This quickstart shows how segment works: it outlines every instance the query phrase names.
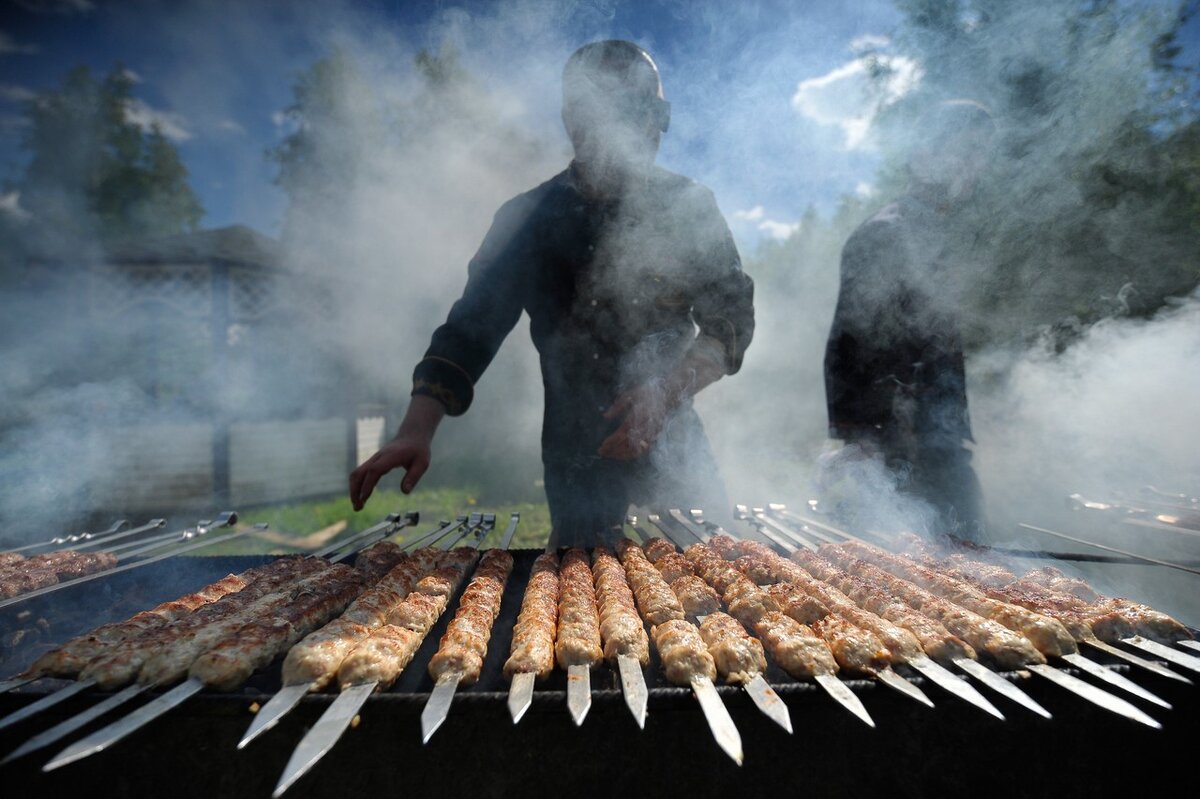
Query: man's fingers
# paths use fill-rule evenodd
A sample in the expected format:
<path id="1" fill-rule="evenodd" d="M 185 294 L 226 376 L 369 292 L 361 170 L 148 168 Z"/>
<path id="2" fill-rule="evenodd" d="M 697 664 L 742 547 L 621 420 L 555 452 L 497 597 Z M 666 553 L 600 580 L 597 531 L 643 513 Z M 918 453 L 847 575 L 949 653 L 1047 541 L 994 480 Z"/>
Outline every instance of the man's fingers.
<path id="1" fill-rule="evenodd" d="M 381 470 L 376 467 L 371 467 L 365 470 L 362 482 L 359 489 L 359 493 L 358 508 L 361 508 L 369 498 L 379 480 L 386 472 L 386 470 Z"/>
<path id="2" fill-rule="evenodd" d="M 350 473 L 349 480 L 349 496 L 353 507 L 356 511 L 361 509 L 362 504 L 359 498 L 362 481 L 362 468 L 361 466 Z"/>
<path id="3" fill-rule="evenodd" d="M 626 393 L 617 398 L 609 408 L 603 413 L 603 418 L 607 420 L 612 420 L 625 413 L 629 408 L 632 402 L 630 394 Z"/>
<path id="4" fill-rule="evenodd" d="M 408 467 L 404 478 L 402 482 L 401 489 L 403 493 L 408 494 L 414 489 L 419 481 L 430 465 L 430 460 L 427 456 L 417 455 Z"/>
<path id="5" fill-rule="evenodd" d="M 637 431 L 633 430 L 628 425 L 624 425 L 604 440 L 597 452 L 602 457 L 617 460 L 633 460 L 646 454 L 651 447 L 652 442 L 648 440 Z"/>

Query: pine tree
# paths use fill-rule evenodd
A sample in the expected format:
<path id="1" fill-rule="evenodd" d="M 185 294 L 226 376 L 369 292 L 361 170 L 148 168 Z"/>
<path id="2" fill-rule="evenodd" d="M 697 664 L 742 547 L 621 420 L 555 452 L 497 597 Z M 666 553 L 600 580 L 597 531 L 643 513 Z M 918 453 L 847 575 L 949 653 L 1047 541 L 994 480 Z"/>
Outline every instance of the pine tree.
<path id="1" fill-rule="evenodd" d="M 174 145 L 156 128 L 145 132 L 128 118 L 134 81 L 119 63 L 100 81 L 84 66 L 70 71 L 60 88 L 42 93 L 27 105 L 28 131 L 23 143 L 31 158 L 16 186 L 31 222 L 27 236 L 37 238 L 42 251 L 59 247 L 64 257 L 76 252 L 82 244 L 137 236 L 175 233 L 196 229 L 204 210 L 188 183 L 186 170 Z"/>

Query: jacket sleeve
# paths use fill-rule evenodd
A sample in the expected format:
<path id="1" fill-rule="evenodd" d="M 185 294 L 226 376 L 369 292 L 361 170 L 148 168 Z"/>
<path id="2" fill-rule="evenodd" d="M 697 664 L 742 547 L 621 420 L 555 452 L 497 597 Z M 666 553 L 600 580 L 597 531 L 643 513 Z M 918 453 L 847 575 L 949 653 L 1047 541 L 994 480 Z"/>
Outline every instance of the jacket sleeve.
<path id="1" fill-rule="evenodd" d="M 906 249 L 894 225 L 870 221 L 851 235 L 842 252 L 838 301 L 825 352 L 824 367 L 830 437 L 848 440 L 877 435 L 891 420 L 895 382 L 889 379 L 905 367 L 897 361 L 896 341 L 904 336 L 903 299 L 900 295 L 901 276 L 905 273 Z"/>
<path id="2" fill-rule="evenodd" d="M 719 362 L 727 374 L 735 374 L 741 367 L 744 355 L 752 339 L 755 325 L 753 300 L 754 286 L 752 279 L 742 271 L 740 258 L 729 229 L 710 191 L 699 189 L 695 246 L 698 271 L 703 276 L 692 303 L 692 317 L 699 329 L 699 334 L 695 347 Z"/>
<path id="3" fill-rule="evenodd" d="M 450 416 L 462 415 L 471 404 L 475 385 L 494 357 L 503 341 L 519 319 L 524 307 L 528 230 L 528 208 L 518 199 L 505 204 L 497 213 L 490 230 L 468 267 L 468 281 L 461 297 L 454 303 L 445 322 L 434 332 L 429 348 L 414 370 L 412 395 L 429 396 L 441 402 Z"/>

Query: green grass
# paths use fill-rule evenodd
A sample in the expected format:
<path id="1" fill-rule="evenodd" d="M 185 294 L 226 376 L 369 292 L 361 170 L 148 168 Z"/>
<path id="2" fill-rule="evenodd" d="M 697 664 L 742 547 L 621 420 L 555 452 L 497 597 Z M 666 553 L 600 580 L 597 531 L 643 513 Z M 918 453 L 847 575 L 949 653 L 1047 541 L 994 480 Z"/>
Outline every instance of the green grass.
<path id="1" fill-rule="evenodd" d="M 480 505 L 472 488 L 462 489 L 419 489 L 407 496 L 395 490 L 376 490 L 362 512 L 354 512 L 347 497 L 320 501 L 271 506 L 239 514 L 242 526 L 266 521 L 270 530 L 286 536 L 302 538 L 344 520 L 348 526 L 339 538 L 381 522 L 388 513 L 419 512 L 421 521 L 416 527 L 404 531 L 400 540 L 412 538 L 433 530 L 438 521 L 477 511 L 497 513 L 497 530 L 485 545 L 498 543 L 512 512 L 520 512 L 521 519 L 512 546 L 516 548 L 543 548 L 548 539 L 550 524 L 548 508 L 545 504 L 526 503 L 493 505 Z M 203 549 L 203 554 L 218 555 L 281 553 L 298 549 L 248 536 L 221 546 Z"/>

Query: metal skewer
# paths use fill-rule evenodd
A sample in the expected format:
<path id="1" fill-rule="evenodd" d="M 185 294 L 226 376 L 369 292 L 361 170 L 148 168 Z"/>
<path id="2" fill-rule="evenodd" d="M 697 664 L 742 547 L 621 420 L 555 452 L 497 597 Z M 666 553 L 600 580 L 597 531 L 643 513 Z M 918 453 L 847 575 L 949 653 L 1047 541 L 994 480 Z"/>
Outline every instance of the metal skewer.
<path id="1" fill-rule="evenodd" d="M 94 685 L 94 680 L 74 683 L 27 705 L 15 711 L 0 719 L 0 730 L 11 726 L 78 694 Z"/>
<path id="2" fill-rule="evenodd" d="M 1200 651 L 1200 642 L 1193 640 L 1184 640 L 1176 642 L 1178 645 L 1184 647 L 1198 651 Z"/>
<path id="3" fill-rule="evenodd" d="M 1162 677 L 1182 682 L 1186 684 L 1192 684 L 1192 680 L 1154 661 L 1148 660 L 1130 652 L 1116 647 L 1106 642 L 1096 639 L 1087 639 L 1083 643 L 1127 662 Z M 1179 642 L 1183 643 L 1196 643 L 1194 642 Z"/>
<path id="4" fill-rule="evenodd" d="M 49 762 L 44 765 L 42 770 L 47 772 L 103 751 L 151 721 L 177 706 L 204 688 L 204 683 L 196 678 L 190 678 L 183 683 L 148 703 L 132 713 L 88 736 L 63 750 Z"/>
<path id="5" fill-rule="evenodd" d="M 709 543 L 712 537 L 707 531 L 703 517 L 703 509 L 689 509 L 690 519 L 684 515 L 680 509 L 672 509 L 668 512 L 673 519 L 702 543 Z"/>
<path id="6" fill-rule="evenodd" d="M 247 534 L 250 529 L 234 531 L 221 537 L 190 542 L 174 550 L 158 554 L 130 563 L 38 589 L 0 601 L 0 609 L 61 589 L 149 565 L 197 549 L 233 540 Z M 232 526 L 237 520 L 237 513 L 222 514 L 229 519 L 228 526 Z"/>
<path id="7" fill-rule="evenodd" d="M 376 682 L 344 688 L 314 726 L 296 747 L 279 782 L 271 795 L 277 799 L 324 756 L 340 738 L 376 687 Z"/>
<path id="8" fill-rule="evenodd" d="M 367 700 L 379 687 L 379 683 L 371 682 L 342 688 L 339 695 L 302 739 L 293 752 L 272 795 L 276 799 L 312 768 L 334 747 Z M 460 515 L 452 526 L 445 523 L 435 531 L 440 534 L 442 548 L 448 550 L 473 529 L 469 524 L 482 525 L 483 515 L 476 513 L 468 517 Z M 468 525 L 462 534 L 450 539 L 445 538 L 447 533 L 463 527 Z M 475 542 L 476 547 L 484 539 L 481 535 Z"/>
<path id="9" fill-rule="evenodd" d="M 1041 676 L 1104 709 L 1156 729 L 1161 729 L 1161 724 L 1128 702 L 1066 673 L 1045 664 L 1031 664 L 1024 667 L 1036 674 Z"/>
<path id="10" fill-rule="evenodd" d="M 1052 717 L 1051 713 L 1016 685 L 977 661 L 966 658 L 957 658 L 953 661 L 956 666 L 969 675 L 979 680 L 982 684 L 1031 711 L 1047 719 Z"/>
<path id="11" fill-rule="evenodd" d="M 1153 719 L 1126 701 L 1048 665 L 1036 664 L 1028 667 L 1032 672 L 1049 679 L 1057 685 L 1105 709 L 1149 726 L 1161 726 Z M 1062 657 L 1068 662 L 1096 677 L 1154 703 L 1169 707 L 1168 703 L 1124 677 L 1076 653 Z M 854 538 L 849 534 L 826 525 L 827 529 Z"/>
<path id="12" fill-rule="evenodd" d="M 531 706 L 536 679 L 536 672 L 521 672 L 515 674 L 511 680 L 507 700 L 507 705 L 514 725 L 518 723 Z"/>
<path id="13" fill-rule="evenodd" d="M 859 698 L 835 674 L 822 674 L 813 676 L 817 683 L 825 690 L 828 695 L 869 726 L 875 728 L 875 723 Z M 735 508 L 738 520 L 749 521 L 753 519 L 746 505 L 737 505 Z M 781 542 L 779 538 L 772 536 L 765 524 L 756 523 L 756 529 L 771 540 Z M 710 523 L 706 523 L 707 530 L 714 534 L 728 534 L 719 527 Z M 799 537 L 792 536 L 798 543 L 815 549 L 815 545 Z"/>
<path id="14" fill-rule="evenodd" d="M 4 681 L 0 681 L 0 693 L 4 693 L 15 689 L 35 681 L 42 678 L 40 676 L 32 676 L 28 677 L 15 677 Z"/>
<path id="15" fill-rule="evenodd" d="M 967 682 L 927 657 L 922 657 L 908 662 L 907 664 L 937 685 L 959 698 L 1002 720 L 1004 716 L 991 702 Z M 772 531 L 760 526 L 759 531 L 789 555 L 796 551 L 797 547 Z M 790 538 L 800 544 L 806 544 L 815 550 L 815 544 L 793 533 L 785 527 L 779 528 Z M 997 679 L 1003 682 L 1006 686 L 1011 685 L 996 674 Z"/>
<path id="16" fill-rule="evenodd" d="M 1200 673 L 1200 657 L 1188 654 L 1140 636 L 1134 636 L 1122 639 L 1122 643 L 1134 646 L 1159 657 L 1173 664 Z"/>
<path id="17" fill-rule="evenodd" d="M 1118 673 L 1077 653 L 1070 653 L 1062 656 L 1062 659 L 1078 668 L 1082 671 L 1125 691 L 1166 709 L 1172 709 L 1171 704 Z"/>
<path id="18" fill-rule="evenodd" d="M 207 520 L 199 522 L 195 529 L 188 529 L 181 532 L 174 532 L 124 544 L 104 550 L 110 554 L 120 553 L 117 557 L 119 561 L 128 561 L 178 543 L 183 543 L 197 539 L 206 535 L 213 530 L 233 525 L 222 523 L 226 520 L 215 522 Z M 252 530 L 262 530 L 267 528 L 267 523 L 259 523 L 252 526 Z"/>
<path id="19" fill-rule="evenodd" d="M 196 677 L 190 677 L 184 682 L 124 717 L 95 732 L 65 749 L 43 767 L 43 771 L 49 771 L 103 751 L 180 704 L 203 689 L 205 684 Z M 131 698 L 141 692 L 157 686 L 149 684 L 132 685 L 126 699 Z M 335 562 L 349 557 L 358 550 L 350 549 L 331 558 Z M 394 525 L 398 520 L 390 520 L 383 524 Z M 360 533 L 355 539 L 364 538 Z"/>
<path id="20" fill-rule="evenodd" d="M 421 714 L 422 742 L 427 744 L 435 732 L 446 720 L 452 702 L 463 676 L 461 672 L 455 671 L 440 676 Z"/>
<path id="21" fill-rule="evenodd" d="M 449 710 L 463 676 L 461 672 L 453 671 L 439 677 L 421 715 L 422 742 L 427 743 L 448 717 Z M 488 536 L 495 526 L 496 514 L 488 513 L 483 515 L 475 543 L 476 548 Z M 507 532 L 508 542 L 515 531 L 519 516 L 515 513 Z"/>
<path id="22" fill-rule="evenodd" d="M 644 729 L 648 704 L 648 691 L 641 665 L 636 658 L 629 655 L 619 655 L 617 661 L 624 700 L 640 729 Z"/>
<path id="23" fill-rule="evenodd" d="M 761 712 L 790 734 L 794 733 L 788 707 L 766 681 L 762 674 L 755 674 L 749 682 L 743 684 L 743 688 Z"/>
<path id="24" fill-rule="evenodd" d="M 93 533 L 87 532 L 56 537 L 47 541 L 32 543 L 10 549 L 0 550 L 0 554 L 17 554 L 35 549 L 46 547 L 54 547 L 66 544 L 70 545 L 80 541 L 87 542 L 94 542 L 99 539 L 104 539 L 117 533 L 130 523 L 126 520 L 119 520 L 106 530 Z M 144 526 L 135 530 L 124 533 L 121 537 L 134 534 L 152 528 Z M 165 520 L 158 519 L 153 522 L 161 522 L 157 526 L 165 526 Z M 79 546 L 66 548 L 80 549 L 90 544 L 86 543 Z"/>
<path id="25" fill-rule="evenodd" d="M 1135 553 L 1082 539 L 1052 530 L 1023 523 L 1019 523 L 1019 527 L 1099 549 L 1118 554 L 1151 564 L 1163 566 L 1193 574 L 1200 575 L 1200 570 L 1189 566 L 1140 555 Z"/>
<path id="26" fill-rule="evenodd" d="M 571 716 L 576 726 L 581 726 L 591 706 L 590 668 L 586 665 L 578 664 L 568 665 L 567 686 L 567 705 Z"/>
<path id="27" fill-rule="evenodd" d="M 742 683 L 742 687 L 751 698 L 757 709 L 789 733 L 793 732 L 789 711 L 786 705 L 760 674 L 756 674 L 747 683 Z M 680 542 L 658 514 L 649 514 L 648 518 L 662 533 L 666 539 L 679 548 Z M 679 528 L 686 532 L 698 541 L 704 543 L 703 539 L 687 523 L 678 509 L 669 510 L 670 517 L 675 520 Z M 703 622 L 704 617 L 697 617 L 697 622 Z"/>
<path id="28" fill-rule="evenodd" d="M 859 698 L 839 678 L 832 674 L 817 674 L 814 678 L 819 685 L 834 699 L 858 718 L 872 728 L 876 726 L 873 720 Z"/>
<path id="29" fill-rule="evenodd" d="M 744 759 L 741 737 L 727 709 L 722 702 L 712 681 L 705 677 L 699 677 L 690 682 L 693 692 L 699 702 L 713 736 L 719 746 L 740 766 Z"/>
<path id="30" fill-rule="evenodd" d="M 113 542 L 153 530 L 164 528 L 168 522 L 164 519 L 152 519 L 143 525 L 111 535 L 106 535 L 102 538 L 98 536 L 72 548 L 78 551 L 84 551 L 96 547 L 108 548 Z"/>
<path id="31" fill-rule="evenodd" d="M 313 689 L 312 684 L 285 685 L 257 712 L 237 746 L 239 751 L 260 735 L 276 726 L 282 718 L 297 706 L 303 697 Z M 419 523 L 419 512 L 410 512 L 401 517 L 396 514 L 389 514 L 385 521 L 371 530 L 388 529 L 383 538 L 394 536 L 407 527 Z M 404 544 L 402 548 L 416 547 L 428 540 L 435 540 L 443 535 L 445 530 L 451 523 L 445 520 L 439 528 L 413 541 Z M 342 547 L 341 542 L 335 546 Z"/>
<path id="32" fill-rule="evenodd" d="M 127 687 L 96 705 L 40 733 L 27 741 L 0 761 L 1 765 L 55 743 L 68 735 L 130 700 L 145 690 L 146 686 L 136 684 Z"/>

